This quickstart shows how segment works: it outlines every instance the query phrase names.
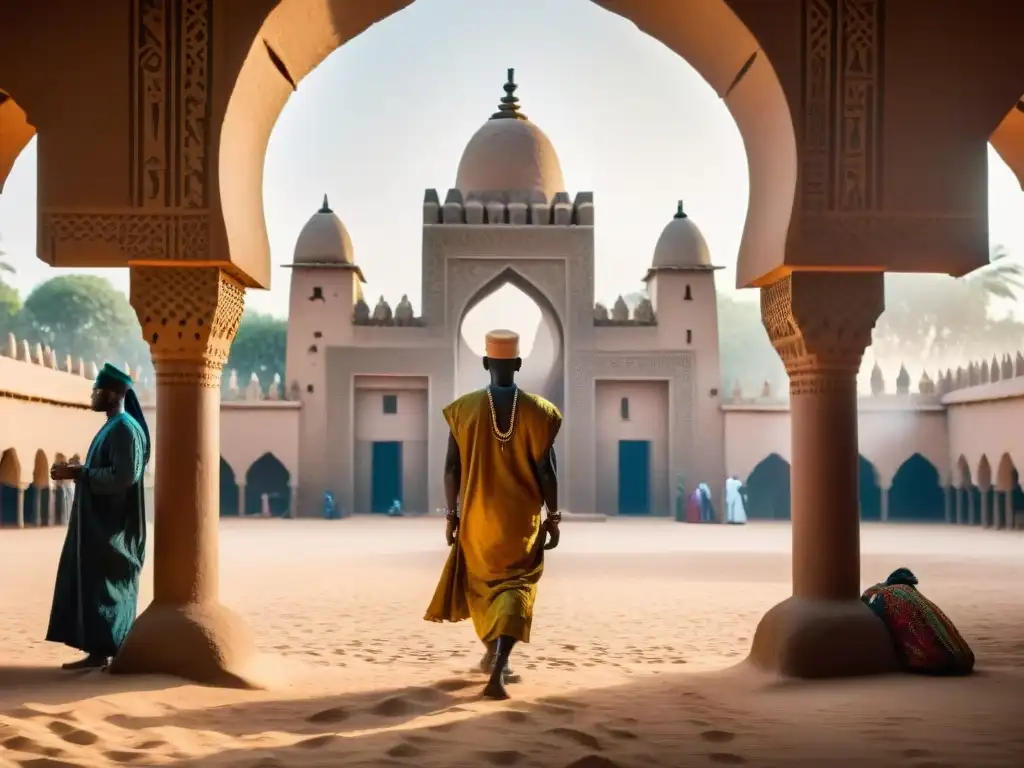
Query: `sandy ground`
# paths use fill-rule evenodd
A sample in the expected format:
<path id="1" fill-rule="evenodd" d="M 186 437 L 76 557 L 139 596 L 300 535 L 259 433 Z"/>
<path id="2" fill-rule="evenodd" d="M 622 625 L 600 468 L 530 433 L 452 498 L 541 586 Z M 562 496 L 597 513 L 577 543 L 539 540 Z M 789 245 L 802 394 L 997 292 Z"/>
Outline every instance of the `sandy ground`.
<path id="1" fill-rule="evenodd" d="M 265 652 L 284 656 L 291 683 L 272 692 L 210 690 L 166 678 L 118 678 L 96 672 L 67 673 L 53 668 L 77 654 L 42 642 L 63 530 L 0 530 L 0 766 L 64 766 L 333 766 L 643 768 L 730 765 L 755 766 L 965 768 L 1024 766 L 1024 535 L 950 527 L 865 526 L 863 540 L 865 582 L 877 581 L 902 564 L 918 573 L 924 590 L 957 622 L 979 656 L 979 673 L 966 680 L 938 680 L 902 677 L 840 682 L 778 683 L 740 666 L 760 614 L 789 593 L 788 525 L 693 526 L 651 521 L 565 524 L 562 545 L 548 560 L 531 646 L 518 648 L 514 661 L 526 680 L 511 689 L 512 702 L 480 701 L 481 679 L 469 671 L 482 651 L 468 625 L 436 625 L 420 620 L 445 556 L 441 520 L 360 519 L 343 521 L 231 521 L 222 526 L 222 599 L 249 619 Z"/>

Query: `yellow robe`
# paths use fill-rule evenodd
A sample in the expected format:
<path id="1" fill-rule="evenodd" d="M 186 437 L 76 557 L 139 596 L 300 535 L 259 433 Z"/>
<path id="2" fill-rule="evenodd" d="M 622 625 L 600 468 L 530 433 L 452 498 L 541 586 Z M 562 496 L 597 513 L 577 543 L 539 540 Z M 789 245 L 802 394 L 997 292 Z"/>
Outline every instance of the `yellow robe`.
<path id="1" fill-rule="evenodd" d="M 519 391 L 514 433 L 503 449 L 493 432 L 487 389 L 465 394 L 442 411 L 459 448 L 461 464 L 460 522 L 456 544 L 452 546 L 438 585 L 424 618 L 430 621 L 460 621 L 470 617 L 479 638 L 488 643 L 504 635 L 529 643 L 537 586 L 543 570 L 543 539 L 540 535 L 542 495 L 535 469 L 553 443 L 563 418 L 555 406 L 543 398 Z"/>

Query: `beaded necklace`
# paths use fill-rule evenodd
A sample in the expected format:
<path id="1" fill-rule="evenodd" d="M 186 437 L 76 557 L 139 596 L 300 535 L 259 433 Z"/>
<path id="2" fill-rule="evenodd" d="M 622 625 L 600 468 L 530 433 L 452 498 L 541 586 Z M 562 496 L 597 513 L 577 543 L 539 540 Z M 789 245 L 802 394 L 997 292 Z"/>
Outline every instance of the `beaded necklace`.
<path id="1" fill-rule="evenodd" d="M 502 452 L 504 450 L 505 444 L 510 441 L 515 428 L 519 387 L 517 386 L 514 391 L 508 431 L 503 432 L 499 429 L 496 411 L 491 388 L 487 387 L 487 394 L 491 417 L 493 434 L 500 443 Z"/>

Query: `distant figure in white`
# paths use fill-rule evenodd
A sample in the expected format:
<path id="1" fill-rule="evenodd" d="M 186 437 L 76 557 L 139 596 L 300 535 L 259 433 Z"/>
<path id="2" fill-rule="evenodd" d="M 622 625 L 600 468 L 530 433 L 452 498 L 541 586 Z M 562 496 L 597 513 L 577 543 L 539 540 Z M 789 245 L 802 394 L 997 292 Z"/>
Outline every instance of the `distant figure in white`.
<path id="1" fill-rule="evenodd" d="M 725 484 L 726 508 L 726 522 L 729 524 L 745 524 L 747 521 L 743 498 L 741 493 L 742 483 L 737 477 L 733 476 L 726 479 Z"/>

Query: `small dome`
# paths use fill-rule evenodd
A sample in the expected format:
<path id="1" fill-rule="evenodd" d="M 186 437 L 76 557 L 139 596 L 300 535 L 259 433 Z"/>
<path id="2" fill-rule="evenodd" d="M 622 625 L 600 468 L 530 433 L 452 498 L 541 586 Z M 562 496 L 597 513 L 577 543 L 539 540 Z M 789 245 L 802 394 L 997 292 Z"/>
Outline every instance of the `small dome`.
<path id="1" fill-rule="evenodd" d="M 496 113 L 475 133 L 466 146 L 458 167 L 456 185 L 466 199 L 525 201 L 541 198 L 550 201 L 556 193 L 565 189 L 560 162 L 550 139 L 519 110 L 518 99 L 514 94 L 518 86 L 514 82 L 514 70 L 510 69 L 504 89 L 506 93 Z"/>
<path id="2" fill-rule="evenodd" d="M 676 214 L 664 229 L 655 246 L 652 264 L 652 269 L 711 269 L 712 265 L 709 251 L 706 241 L 698 228 L 683 210 L 683 202 L 679 201 Z"/>
<path id="3" fill-rule="evenodd" d="M 322 207 L 310 218 L 301 231 L 296 242 L 293 260 L 295 264 L 354 264 L 353 247 L 350 236 L 342 222 L 329 206 L 325 195 Z"/>

